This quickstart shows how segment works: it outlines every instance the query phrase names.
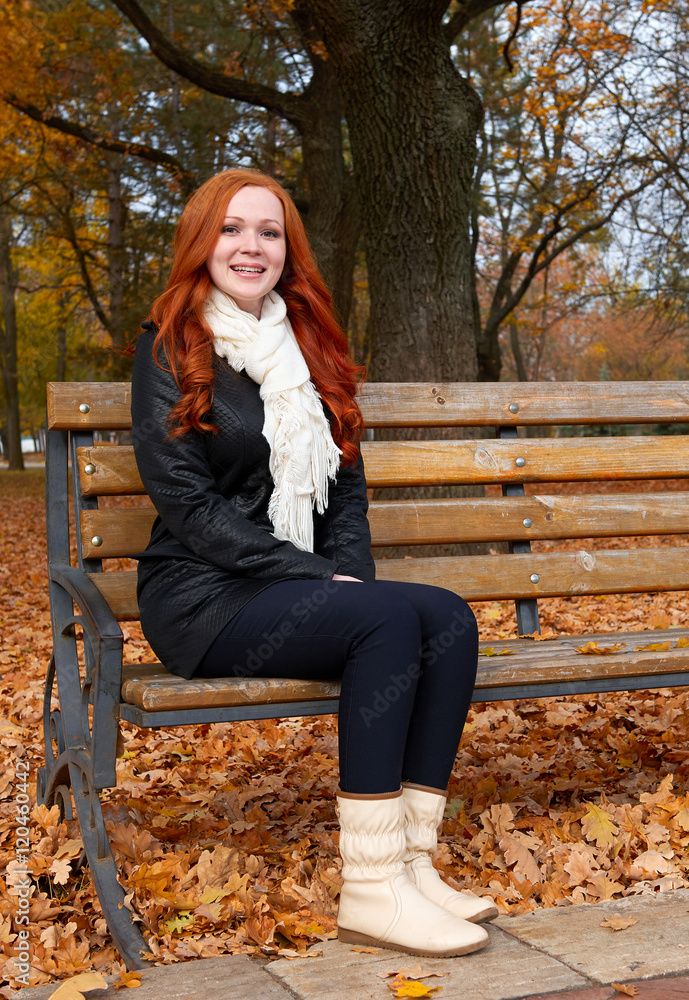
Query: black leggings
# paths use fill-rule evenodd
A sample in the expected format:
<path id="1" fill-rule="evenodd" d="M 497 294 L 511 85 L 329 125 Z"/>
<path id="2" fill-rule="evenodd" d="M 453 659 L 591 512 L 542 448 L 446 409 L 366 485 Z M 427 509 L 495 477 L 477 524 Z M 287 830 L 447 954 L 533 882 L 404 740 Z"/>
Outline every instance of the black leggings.
<path id="1" fill-rule="evenodd" d="M 342 581 L 289 580 L 272 584 L 249 602 L 224 628 L 202 660 L 195 677 L 251 676 L 314 679 L 338 679 L 342 680 L 339 713 L 340 786 L 343 791 L 374 794 L 397 790 L 403 780 L 444 790 L 448 782 L 471 699 L 477 666 L 478 638 L 475 616 L 464 600 L 450 591 L 433 586 L 385 581 L 366 583 Z"/>

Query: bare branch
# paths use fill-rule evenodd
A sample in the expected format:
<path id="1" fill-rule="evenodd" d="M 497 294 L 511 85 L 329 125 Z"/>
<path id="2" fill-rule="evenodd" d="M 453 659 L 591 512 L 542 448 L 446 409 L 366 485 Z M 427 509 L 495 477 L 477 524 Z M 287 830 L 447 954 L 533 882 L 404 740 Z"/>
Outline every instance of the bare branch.
<path id="1" fill-rule="evenodd" d="M 460 8 L 450 19 L 445 28 L 446 37 L 449 44 L 453 43 L 457 37 L 471 21 L 487 11 L 499 6 L 507 6 L 504 0 L 465 0 Z M 519 8 L 526 3 L 533 2 L 533 0 L 519 0 Z"/>
<path id="2" fill-rule="evenodd" d="M 160 31 L 135 0 L 112 0 L 113 4 L 125 15 L 149 45 L 151 50 L 162 63 L 185 79 L 206 91 L 225 98 L 239 101 L 271 111 L 290 122 L 300 131 L 303 127 L 306 110 L 303 99 L 295 94 L 283 93 L 272 87 L 232 77 L 205 65 L 171 42 L 169 38 Z"/>
<path id="3" fill-rule="evenodd" d="M 172 172 L 178 178 L 184 196 L 189 196 L 197 186 L 196 178 L 185 169 L 175 157 L 162 151 L 138 142 L 120 140 L 99 134 L 89 127 L 75 123 L 46 111 L 42 111 L 34 105 L 24 101 L 13 95 L 5 96 L 5 101 L 20 112 L 47 127 L 72 136 L 101 149 L 139 158 L 163 167 Z"/>

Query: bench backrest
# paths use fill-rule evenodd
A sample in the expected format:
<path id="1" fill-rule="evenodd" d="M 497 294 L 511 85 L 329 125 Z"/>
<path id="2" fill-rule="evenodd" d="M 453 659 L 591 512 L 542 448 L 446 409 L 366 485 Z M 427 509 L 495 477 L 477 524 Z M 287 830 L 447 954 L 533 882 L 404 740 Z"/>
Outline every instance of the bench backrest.
<path id="1" fill-rule="evenodd" d="M 652 492 L 645 480 L 689 478 L 689 435 L 635 432 L 610 436 L 557 436 L 563 427 L 689 424 L 689 382 L 602 383 L 366 384 L 359 401 L 371 439 L 361 443 L 370 488 L 468 484 L 499 484 L 504 495 L 472 498 L 374 501 L 369 511 L 374 547 L 464 542 L 509 542 L 510 554 L 385 560 L 378 565 L 379 577 L 433 583 L 452 588 L 470 600 L 518 599 L 520 633 L 538 628 L 536 597 L 689 589 L 689 561 L 685 547 L 652 547 L 572 552 L 530 552 L 531 541 L 689 533 L 689 492 L 679 491 Z M 124 557 L 145 547 L 155 513 L 151 507 L 105 507 L 99 498 L 144 495 L 132 447 L 93 442 L 93 433 L 130 429 L 130 386 L 126 383 L 49 383 L 48 388 L 48 481 L 53 483 L 49 513 L 50 560 L 65 561 L 67 504 L 65 494 L 67 455 L 72 459 L 78 563 L 91 577 L 118 619 L 138 618 L 135 571 L 119 569 L 104 571 L 101 560 Z M 624 494 L 549 495 L 547 483 L 632 480 Z M 427 440 L 375 441 L 376 428 L 428 428 Z M 437 440 L 437 427 L 482 427 L 480 439 Z M 519 437 L 518 427 L 537 427 L 550 436 Z M 536 495 L 525 495 L 524 484 L 546 484 Z"/>

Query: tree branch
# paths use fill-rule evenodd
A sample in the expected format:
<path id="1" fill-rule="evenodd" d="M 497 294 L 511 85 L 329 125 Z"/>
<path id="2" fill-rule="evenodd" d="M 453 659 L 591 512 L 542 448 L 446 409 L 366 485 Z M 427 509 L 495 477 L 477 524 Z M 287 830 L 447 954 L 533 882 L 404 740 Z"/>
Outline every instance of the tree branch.
<path id="1" fill-rule="evenodd" d="M 448 44 L 452 44 L 458 36 L 470 22 L 485 12 L 498 6 L 506 5 L 504 0 L 464 0 L 462 6 L 450 19 L 445 28 Z M 531 2 L 534 0 L 521 0 L 521 5 Z"/>
<path id="2" fill-rule="evenodd" d="M 183 193 L 187 198 L 197 186 L 197 179 L 183 167 L 175 157 L 162 151 L 138 142 L 119 140 L 98 134 L 90 128 L 41 110 L 35 106 L 12 95 L 7 95 L 5 101 L 20 112 L 47 127 L 68 134 L 98 148 L 108 151 L 136 157 L 166 168 L 178 178 Z"/>
<path id="3" fill-rule="evenodd" d="M 281 92 L 274 88 L 232 77 L 205 65 L 182 49 L 175 46 L 155 25 L 135 0 L 112 0 L 113 4 L 123 13 L 147 42 L 155 56 L 166 66 L 190 82 L 204 90 L 222 97 L 239 101 L 271 111 L 290 122 L 301 132 L 303 125 L 305 113 L 304 103 L 298 95 Z"/>
<path id="4" fill-rule="evenodd" d="M 575 207 L 575 203 L 564 206 L 557 214 L 549 230 L 545 232 L 533 252 L 525 275 L 514 293 L 510 295 L 498 311 L 488 319 L 487 328 L 497 329 L 504 320 L 516 307 L 526 293 L 534 277 L 546 268 L 562 253 L 590 233 L 596 231 L 609 223 L 620 206 L 656 182 L 661 174 L 667 172 L 668 168 L 651 176 L 629 191 L 624 191 L 613 203 L 605 214 L 599 216 L 573 232 L 547 252 L 549 246 L 553 244 L 563 227 L 562 219 L 571 208 Z"/>

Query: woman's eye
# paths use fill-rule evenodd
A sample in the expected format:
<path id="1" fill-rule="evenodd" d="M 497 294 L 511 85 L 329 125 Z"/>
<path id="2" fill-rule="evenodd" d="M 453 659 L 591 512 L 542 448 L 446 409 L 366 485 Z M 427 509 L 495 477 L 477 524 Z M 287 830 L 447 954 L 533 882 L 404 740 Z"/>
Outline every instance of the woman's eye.
<path id="1" fill-rule="evenodd" d="M 237 227 L 231 225 L 227 225 L 222 228 L 221 232 L 224 234 L 233 234 L 237 232 Z"/>
<path id="2" fill-rule="evenodd" d="M 271 230 L 267 230 L 263 232 L 263 236 L 275 239 L 279 237 L 279 234 L 276 232 Z"/>

